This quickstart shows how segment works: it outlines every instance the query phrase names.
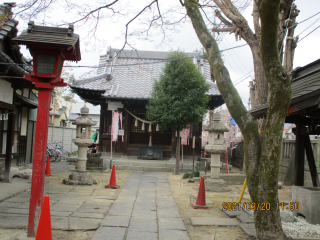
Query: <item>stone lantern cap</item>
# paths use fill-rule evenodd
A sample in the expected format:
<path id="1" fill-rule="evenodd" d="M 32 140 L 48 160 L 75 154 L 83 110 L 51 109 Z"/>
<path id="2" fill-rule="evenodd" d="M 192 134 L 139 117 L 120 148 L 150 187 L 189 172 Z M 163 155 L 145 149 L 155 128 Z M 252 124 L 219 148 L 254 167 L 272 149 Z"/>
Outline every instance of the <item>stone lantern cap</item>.
<path id="1" fill-rule="evenodd" d="M 220 122 L 221 118 L 221 114 L 219 113 L 214 113 L 213 116 L 213 122 L 212 122 L 207 125 L 203 127 L 204 131 L 214 132 L 221 133 L 225 132 L 229 132 L 229 128 L 227 128 L 224 124 Z"/>
<path id="2" fill-rule="evenodd" d="M 89 116 L 88 118 L 89 108 L 84 105 L 85 106 L 80 109 L 81 114 L 80 114 L 81 116 L 76 119 L 72 124 L 74 125 L 89 126 L 93 126 L 97 124 L 97 122 L 92 120 Z"/>

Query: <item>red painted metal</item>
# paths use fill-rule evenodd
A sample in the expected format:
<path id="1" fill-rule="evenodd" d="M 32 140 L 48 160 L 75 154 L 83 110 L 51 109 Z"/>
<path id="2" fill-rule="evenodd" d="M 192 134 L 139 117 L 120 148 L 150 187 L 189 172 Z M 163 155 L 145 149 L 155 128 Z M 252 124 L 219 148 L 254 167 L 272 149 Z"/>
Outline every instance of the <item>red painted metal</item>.
<path id="1" fill-rule="evenodd" d="M 61 76 L 56 76 L 53 78 L 48 78 L 44 77 L 34 76 L 33 73 L 32 74 L 26 75 L 24 75 L 24 79 L 31 81 L 34 84 L 40 83 L 43 84 L 47 84 L 47 87 L 37 87 L 36 85 L 36 88 L 47 88 L 54 89 L 54 86 L 51 84 L 55 84 L 56 87 L 58 83 L 59 84 L 64 84 L 62 85 L 67 86 L 67 83 L 64 83 L 64 80 L 59 77 Z M 44 80 L 45 78 L 45 82 Z"/>
<path id="2" fill-rule="evenodd" d="M 288 109 L 287 114 L 290 114 L 296 112 L 296 111 L 293 106 L 294 105 L 290 105 Z"/>
<path id="3" fill-rule="evenodd" d="M 225 154 L 225 173 L 228 174 L 228 168 L 229 170 L 228 165 L 228 149 L 227 147 Z"/>
<path id="4" fill-rule="evenodd" d="M 49 117 L 50 105 L 52 90 L 50 89 L 39 89 L 38 94 L 38 106 L 35 137 L 33 163 L 31 193 L 29 209 L 28 232 L 28 237 L 34 237 L 36 232 L 36 226 L 38 222 L 43 201 L 44 180 L 45 176 L 46 156 L 47 143 L 48 133 Z"/>

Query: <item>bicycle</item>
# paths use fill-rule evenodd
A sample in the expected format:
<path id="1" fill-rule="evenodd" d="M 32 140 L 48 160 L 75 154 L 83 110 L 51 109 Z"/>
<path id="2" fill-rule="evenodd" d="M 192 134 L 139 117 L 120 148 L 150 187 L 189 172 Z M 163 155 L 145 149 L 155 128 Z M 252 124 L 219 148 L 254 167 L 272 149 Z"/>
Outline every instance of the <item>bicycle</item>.
<path id="1" fill-rule="evenodd" d="M 62 155 L 62 157 L 60 157 L 64 160 L 68 158 L 67 157 L 69 156 L 69 153 L 67 149 L 63 148 L 62 143 L 63 142 L 58 142 L 57 145 L 58 150 L 61 151 Z M 59 145 L 60 144 L 62 145 Z"/>
<path id="2" fill-rule="evenodd" d="M 47 157 L 50 156 L 50 161 L 53 162 L 57 161 L 61 161 L 62 158 L 62 154 L 63 155 L 61 150 L 57 149 L 57 143 L 55 142 L 51 142 L 53 143 L 49 143 L 47 147 Z"/>

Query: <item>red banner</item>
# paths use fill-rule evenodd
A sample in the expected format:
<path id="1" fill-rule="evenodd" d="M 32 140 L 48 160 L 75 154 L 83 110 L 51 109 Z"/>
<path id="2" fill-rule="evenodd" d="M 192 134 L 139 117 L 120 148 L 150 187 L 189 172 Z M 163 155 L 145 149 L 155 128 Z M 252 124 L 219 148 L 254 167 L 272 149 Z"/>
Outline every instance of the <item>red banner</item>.
<path id="1" fill-rule="evenodd" d="M 118 137 L 119 129 L 119 117 L 121 121 L 121 129 L 122 127 L 122 113 L 114 112 L 113 112 L 112 129 L 112 141 L 117 141 Z M 122 142 L 123 140 L 123 134 L 122 136 Z"/>
<path id="2" fill-rule="evenodd" d="M 188 129 L 183 129 L 181 132 L 181 145 L 188 145 L 188 139 L 190 136 L 190 127 L 186 128 Z"/>

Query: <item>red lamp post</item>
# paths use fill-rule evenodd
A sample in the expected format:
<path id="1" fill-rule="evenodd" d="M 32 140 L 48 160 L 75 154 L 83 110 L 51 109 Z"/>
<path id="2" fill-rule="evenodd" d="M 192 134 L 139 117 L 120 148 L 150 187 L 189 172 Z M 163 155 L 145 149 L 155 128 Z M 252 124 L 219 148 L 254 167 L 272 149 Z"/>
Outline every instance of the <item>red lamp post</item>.
<path id="1" fill-rule="evenodd" d="M 31 81 L 35 86 L 38 91 L 38 104 L 33 161 L 33 166 L 31 192 L 29 211 L 28 230 L 28 237 L 34 237 L 35 235 L 37 226 L 43 201 L 43 197 L 46 157 L 50 106 L 52 90 L 56 86 L 63 87 L 68 85 L 60 77 L 64 61 L 77 61 L 81 60 L 79 40 L 79 36 L 73 33 L 73 25 L 69 25 L 69 28 L 64 28 L 36 26 L 32 20 L 28 24 L 28 29 L 23 31 L 20 35 L 12 40 L 19 44 L 26 45 L 33 57 L 33 72 L 28 75 L 24 75 L 25 79 Z"/>

